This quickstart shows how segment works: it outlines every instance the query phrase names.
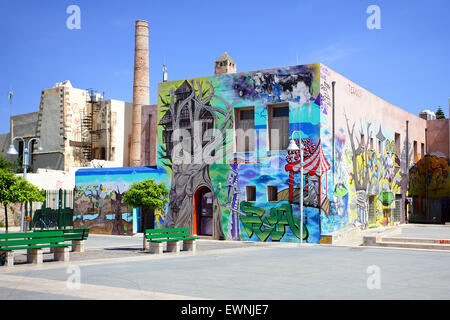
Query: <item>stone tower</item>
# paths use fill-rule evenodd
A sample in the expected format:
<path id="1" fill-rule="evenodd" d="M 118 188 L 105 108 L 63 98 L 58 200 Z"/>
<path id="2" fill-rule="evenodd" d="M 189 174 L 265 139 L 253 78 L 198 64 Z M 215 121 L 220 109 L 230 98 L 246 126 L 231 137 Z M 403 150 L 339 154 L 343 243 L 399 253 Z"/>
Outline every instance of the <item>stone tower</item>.
<path id="1" fill-rule="evenodd" d="M 149 105 L 150 101 L 149 96 L 149 27 L 147 21 L 137 20 L 135 28 L 135 50 L 134 73 L 133 96 L 132 132 L 130 151 L 130 157 L 129 166 L 141 166 L 141 141 L 142 123 L 141 119 L 142 109 L 143 106 Z"/>
<path id="2" fill-rule="evenodd" d="M 215 62 L 215 76 L 223 74 L 227 74 L 236 73 L 236 64 L 234 60 L 229 56 L 227 52 L 226 52 L 220 56 Z"/>

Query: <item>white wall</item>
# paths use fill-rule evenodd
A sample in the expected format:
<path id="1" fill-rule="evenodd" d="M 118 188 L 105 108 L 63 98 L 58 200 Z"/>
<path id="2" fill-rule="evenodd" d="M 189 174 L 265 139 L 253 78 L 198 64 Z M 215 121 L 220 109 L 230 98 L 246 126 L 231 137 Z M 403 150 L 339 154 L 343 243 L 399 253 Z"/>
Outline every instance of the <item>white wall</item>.
<path id="1" fill-rule="evenodd" d="M 40 189 L 51 190 L 56 190 L 61 189 L 66 190 L 70 190 L 74 189 L 75 185 L 75 173 L 78 168 L 70 168 L 69 171 L 64 171 L 44 169 L 38 169 L 36 173 L 27 173 L 27 181 L 28 181 Z M 23 174 L 18 174 L 18 176 L 23 176 Z"/>
<path id="2" fill-rule="evenodd" d="M 121 167 L 127 167 L 129 162 L 129 146 L 128 141 L 131 134 L 131 126 L 132 104 L 123 101 L 115 100 L 107 100 L 111 107 L 111 148 L 114 148 L 114 157 L 111 162 L 113 162 L 116 166 Z M 114 117 L 115 119 L 115 125 L 114 122 Z"/>

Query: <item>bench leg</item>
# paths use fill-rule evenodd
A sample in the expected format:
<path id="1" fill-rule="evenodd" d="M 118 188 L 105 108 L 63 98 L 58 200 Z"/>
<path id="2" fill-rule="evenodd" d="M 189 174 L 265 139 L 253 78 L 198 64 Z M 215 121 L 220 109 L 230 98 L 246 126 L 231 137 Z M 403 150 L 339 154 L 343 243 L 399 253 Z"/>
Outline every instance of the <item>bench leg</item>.
<path id="1" fill-rule="evenodd" d="M 43 256 L 42 249 L 28 249 L 27 252 L 27 262 L 30 263 L 40 265 L 43 263 Z"/>
<path id="2" fill-rule="evenodd" d="M 154 242 L 150 242 L 150 253 L 157 254 L 162 254 L 163 252 L 163 243 Z"/>
<path id="3" fill-rule="evenodd" d="M 83 240 L 74 240 L 71 243 L 76 245 L 72 247 L 72 252 L 78 252 L 80 253 L 85 252 L 85 241 Z"/>
<path id="4" fill-rule="evenodd" d="M 55 247 L 51 247 L 50 249 L 50 253 L 55 253 L 55 249 L 57 249 Z M 58 244 L 56 243 L 50 243 L 53 244 Z"/>
<path id="5" fill-rule="evenodd" d="M 196 250 L 196 240 L 184 240 L 183 243 L 183 250 L 186 251 L 190 251 L 195 252 Z"/>
<path id="6" fill-rule="evenodd" d="M 69 262 L 70 258 L 69 253 L 69 247 L 56 247 L 54 251 L 54 260 L 57 261 Z"/>
<path id="7" fill-rule="evenodd" d="M 181 251 L 181 241 L 171 241 L 167 242 L 167 251 L 170 252 L 177 252 L 177 253 Z"/>
<path id="8" fill-rule="evenodd" d="M 5 263 L 4 266 L 8 267 L 12 267 L 14 264 L 14 251 L 8 251 L 0 253 L 3 254 L 5 259 Z"/>

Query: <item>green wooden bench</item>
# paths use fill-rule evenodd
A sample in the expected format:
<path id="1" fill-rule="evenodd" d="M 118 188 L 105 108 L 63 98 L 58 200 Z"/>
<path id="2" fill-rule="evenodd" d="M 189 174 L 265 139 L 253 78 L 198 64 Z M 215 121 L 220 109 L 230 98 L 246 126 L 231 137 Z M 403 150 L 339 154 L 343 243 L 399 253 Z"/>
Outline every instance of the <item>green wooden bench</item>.
<path id="1" fill-rule="evenodd" d="M 65 241 L 71 241 L 74 246 L 72 247 L 72 251 L 75 252 L 84 252 L 85 250 L 84 244 L 85 240 L 87 240 L 89 233 L 89 229 L 87 228 L 81 228 L 77 229 L 73 228 L 75 229 L 64 229 L 62 230 L 64 234 Z"/>
<path id="2" fill-rule="evenodd" d="M 163 254 L 163 244 L 167 242 L 167 251 L 172 252 L 180 252 L 181 248 L 180 244 L 183 242 L 183 250 L 196 252 L 196 240 L 200 238 L 190 236 L 188 228 L 184 227 L 185 228 L 177 228 L 155 229 L 149 229 L 145 230 L 145 236 L 147 240 L 150 244 L 150 252 L 152 253 Z"/>
<path id="3" fill-rule="evenodd" d="M 65 244 L 66 238 L 65 240 L 63 231 L 59 230 L 51 231 L 27 232 L 16 233 L 0 234 L 0 252 L 2 255 L 2 264 L 6 264 L 8 266 L 14 266 L 14 252 L 20 250 L 27 250 L 27 263 L 42 264 L 43 260 L 42 248 L 54 248 L 54 259 L 57 261 L 69 262 L 69 248 L 75 245 L 66 243 Z"/>

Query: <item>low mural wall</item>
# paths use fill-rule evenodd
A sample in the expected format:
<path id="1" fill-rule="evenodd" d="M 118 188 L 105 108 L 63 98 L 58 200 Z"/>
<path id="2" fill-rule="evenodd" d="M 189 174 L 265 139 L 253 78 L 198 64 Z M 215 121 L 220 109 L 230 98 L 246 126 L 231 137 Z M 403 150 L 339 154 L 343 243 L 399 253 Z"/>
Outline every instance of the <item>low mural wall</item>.
<path id="1" fill-rule="evenodd" d="M 122 203 L 122 195 L 128 190 L 132 183 L 142 181 L 148 179 L 155 179 L 157 183 L 166 182 L 167 184 L 168 179 L 164 171 L 151 167 L 144 167 L 134 168 L 89 169 L 81 169 L 77 171 L 75 179 L 74 210 L 74 228 L 90 228 L 90 233 L 121 235 L 130 235 L 136 232 L 137 224 L 137 216 L 136 211 Z M 160 213 L 155 213 L 155 223 L 162 225 L 165 214 Z"/>

